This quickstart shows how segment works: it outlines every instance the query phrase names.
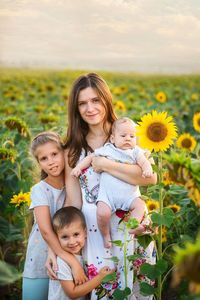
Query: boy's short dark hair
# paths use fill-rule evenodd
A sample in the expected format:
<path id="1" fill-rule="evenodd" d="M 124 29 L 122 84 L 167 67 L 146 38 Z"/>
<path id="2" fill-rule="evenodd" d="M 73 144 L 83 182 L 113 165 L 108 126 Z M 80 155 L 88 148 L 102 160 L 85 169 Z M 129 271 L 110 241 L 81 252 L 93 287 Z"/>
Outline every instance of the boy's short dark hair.
<path id="1" fill-rule="evenodd" d="M 76 221 L 81 221 L 82 225 L 85 230 L 86 226 L 86 223 L 85 218 L 82 212 L 78 208 L 71 206 L 67 206 L 69 207 L 64 207 L 58 210 L 54 215 L 52 221 L 53 228 L 56 233 L 61 229 L 62 229 L 66 226 Z"/>

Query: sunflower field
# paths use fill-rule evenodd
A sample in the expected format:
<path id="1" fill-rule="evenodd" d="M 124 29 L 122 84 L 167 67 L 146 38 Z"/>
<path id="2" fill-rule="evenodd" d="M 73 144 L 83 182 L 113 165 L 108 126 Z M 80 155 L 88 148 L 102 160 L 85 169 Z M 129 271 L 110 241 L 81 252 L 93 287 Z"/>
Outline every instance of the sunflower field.
<path id="1" fill-rule="evenodd" d="M 150 150 L 155 163 L 153 167 L 158 176 L 158 182 L 155 186 L 141 187 L 143 197 L 146 202 L 152 223 L 151 232 L 138 239 L 144 246 L 154 239 L 157 246 L 157 263 L 153 266 L 143 262 L 139 270 L 141 276 L 146 275 L 154 284 L 142 282 L 140 288 L 143 295 L 154 295 L 154 299 L 175 300 L 181 300 L 200 299 L 200 75 L 180 76 L 148 75 L 98 72 L 107 81 L 112 93 L 115 110 L 118 116 L 127 116 L 138 123 L 138 135 L 141 146 Z M 0 299 L 21 299 L 21 279 L 28 237 L 33 220 L 28 208 L 30 203 L 30 189 L 39 179 L 37 167 L 30 154 L 29 150 L 31 138 L 36 134 L 45 130 L 51 130 L 56 131 L 64 137 L 67 129 L 67 104 L 70 88 L 74 80 L 86 71 L 56 71 L 34 70 L 1 69 L 0 78 L 0 204 Z"/>

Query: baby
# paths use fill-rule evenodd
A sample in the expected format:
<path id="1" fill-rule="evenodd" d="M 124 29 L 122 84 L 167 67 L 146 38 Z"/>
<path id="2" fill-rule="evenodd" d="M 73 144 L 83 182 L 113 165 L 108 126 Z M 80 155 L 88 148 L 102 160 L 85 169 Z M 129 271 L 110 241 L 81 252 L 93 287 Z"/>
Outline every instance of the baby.
<path id="1" fill-rule="evenodd" d="M 137 219 L 140 224 L 144 216 L 145 208 L 145 203 L 140 197 L 139 186 L 132 185 L 121 180 L 105 172 L 102 172 L 100 178 L 100 183 L 97 201 L 96 200 L 97 208 L 97 217 L 98 225 L 104 240 L 104 246 L 109 249 L 112 245 L 111 241 L 110 230 L 110 220 L 112 213 L 119 209 L 126 211 L 131 211 L 131 216 Z M 87 156 L 72 170 L 71 175 L 78 177 L 80 176 L 83 170 L 89 167 L 94 156 L 103 156 L 109 159 L 128 164 L 137 164 L 141 167 L 143 176 L 146 177 L 152 177 L 153 171 L 150 163 L 144 155 L 144 151 L 136 145 L 136 124 L 129 118 L 124 117 L 115 121 L 112 127 L 112 133 L 110 137 L 110 142 L 105 144 L 104 146 L 95 150 L 95 152 Z"/>

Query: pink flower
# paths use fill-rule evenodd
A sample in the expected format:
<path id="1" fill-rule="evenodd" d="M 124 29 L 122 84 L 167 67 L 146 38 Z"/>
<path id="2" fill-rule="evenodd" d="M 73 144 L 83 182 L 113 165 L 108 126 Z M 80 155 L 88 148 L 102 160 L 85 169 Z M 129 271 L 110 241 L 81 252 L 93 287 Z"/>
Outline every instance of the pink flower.
<path id="1" fill-rule="evenodd" d="M 98 276 L 97 268 L 92 264 L 88 265 L 87 268 L 88 276 L 89 280 L 90 280 L 96 276 L 97 274 Z"/>
<path id="2" fill-rule="evenodd" d="M 144 262 L 145 264 L 146 260 L 147 259 L 140 258 L 136 259 L 133 263 L 133 265 L 136 267 L 140 267 Z"/>
<path id="3" fill-rule="evenodd" d="M 112 285 L 112 289 L 116 289 L 118 287 L 118 283 L 116 282 L 115 281 Z"/>

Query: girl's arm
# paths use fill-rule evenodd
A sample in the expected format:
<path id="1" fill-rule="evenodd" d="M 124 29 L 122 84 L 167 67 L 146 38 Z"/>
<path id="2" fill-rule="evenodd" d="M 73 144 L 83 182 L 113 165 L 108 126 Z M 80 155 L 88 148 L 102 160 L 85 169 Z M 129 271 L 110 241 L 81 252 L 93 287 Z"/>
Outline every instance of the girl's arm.
<path id="1" fill-rule="evenodd" d="M 94 169 L 94 171 L 99 172 L 107 172 L 113 176 L 130 184 L 137 185 L 143 185 L 156 184 L 157 180 L 157 175 L 155 172 L 151 177 L 147 178 L 142 177 L 142 169 L 137 165 L 126 164 L 110 160 L 104 157 L 94 157 L 92 161 L 92 165 Z"/>
<path id="2" fill-rule="evenodd" d="M 80 186 L 78 178 L 75 177 L 71 175 L 71 173 L 72 169 L 70 167 L 68 163 L 68 152 L 66 149 L 65 154 L 65 176 L 66 196 L 65 206 L 73 206 L 79 208 L 80 210 L 82 206 L 82 202 L 81 191 Z"/>
<path id="3" fill-rule="evenodd" d="M 98 272 L 100 273 L 87 282 L 84 283 L 80 285 L 76 286 L 73 281 L 64 280 L 60 280 L 61 285 L 66 295 L 71 299 L 76 299 L 82 297 L 86 295 L 99 285 L 101 284 L 102 280 L 105 276 L 110 274 L 114 272 L 114 270 L 110 270 L 108 267 L 104 267 Z"/>
<path id="4" fill-rule="evenodd" d="M 57 256 L 61 257 L 63 260 L 67 262 L 72 269 L 73 274 L 74 278 L 76 284 L 80 284 L 86 281 L 88 277 L 86 277 L 83 269 L 77 259 L 71 254 L 63 250 L 61 247 L 57 237 L 53 230 L 51 222 L 51 218 L 49 208 L 48 206 L 38 206 L 34 208 L 35 218 L 36 216 L 36 221 L 39 227 L 42 236 L 49 246 Z"/>

